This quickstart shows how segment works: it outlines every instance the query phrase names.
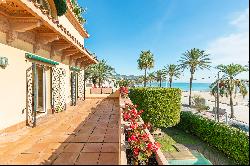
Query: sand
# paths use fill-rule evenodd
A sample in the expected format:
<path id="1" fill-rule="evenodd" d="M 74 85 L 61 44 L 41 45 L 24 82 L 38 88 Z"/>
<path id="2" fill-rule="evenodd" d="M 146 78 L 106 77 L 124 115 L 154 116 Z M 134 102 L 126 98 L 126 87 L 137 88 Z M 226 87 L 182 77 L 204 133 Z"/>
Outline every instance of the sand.
<path id="1" fill-rule="evenodd" d="M 237 94 L 235 98 L 233 98 L 234 104 L 234 113 L 237 121 L 238 120 L 248 124 L 249 126 L 249 105 L 248 107 L 249 99 L 249 95 L 247 95 L 244 99 L 241 94 Z M 200 95 L 200 96 L 205 98 L 206 102 L 206 106 L 207 104 L 210 108 L 209 112 L 210 111 L 216 106 L 215 105 L 214 100 L 215 102 L 215 97 L 210 94 L 209 92 L 193 91 L 192 96 L 196 95 Z M 230 115 L 231 111 L 230 112 L 229 98 L 225 97 L 220 97 L 220 107 L 218 108 L 225 109 L 226 109 L 228 115 Z M 182 104 L 188 104 L 188 100 L 189 92 L 184 92 L 183 90 L 182 95 Z"/>

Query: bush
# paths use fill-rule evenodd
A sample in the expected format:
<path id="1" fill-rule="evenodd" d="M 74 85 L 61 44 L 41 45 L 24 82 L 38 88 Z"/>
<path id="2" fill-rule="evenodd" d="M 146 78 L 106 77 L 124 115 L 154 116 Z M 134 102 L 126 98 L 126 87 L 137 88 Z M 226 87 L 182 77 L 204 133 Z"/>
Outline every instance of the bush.
<path id="1" fill-rule="evenodd" d="M 67 5 L 66 0 L 54 0 L 54 1 L 56 8 L 58 17 L 59 16 L 61 16 L 65 14 L 68 8 Z"/>
<path id="2" fill-rule="evenodd" d="M 208 143 L 212 146 L 215 147 L 219 150 L 226 154 L 227 156 L 235 161 L 239 164 L 245 165 L 249 165 L 249 138 L 246 133 L 236 128 L 220 123 L 214 121 L 194 114 L 190 112 L 181 112 L 181 118 L 180 123 L 176 126 L 179 128 L 185 131 L 187 131 L 197 136 L 202 140 Z"/>
<path id="3" fill-rule="evenodd" d="M 176 88 L 131 88 L 130 91 L 129 96 L 131 100 L 133 103 L 138 105 L 138 109 L 143 110 L 144 110 L 144 114 L 142 115 L 142 119 L 147 122 L 149 122 L 155 127 L 170 127 L 175 125 L 179 122 L 180 118 L 181 102 L 181 90 Z"/>
<path id="4" fill-rule="evenodd" d="M 198 95 L 196 95 L 192 97 L 194 105 L 193 107 L 197 109 L 198 113 L 199 112 L 203 111 L 211 109 L 210 108 L 210 107 L 205 105 L 205 98 L 202 97 Z"/>

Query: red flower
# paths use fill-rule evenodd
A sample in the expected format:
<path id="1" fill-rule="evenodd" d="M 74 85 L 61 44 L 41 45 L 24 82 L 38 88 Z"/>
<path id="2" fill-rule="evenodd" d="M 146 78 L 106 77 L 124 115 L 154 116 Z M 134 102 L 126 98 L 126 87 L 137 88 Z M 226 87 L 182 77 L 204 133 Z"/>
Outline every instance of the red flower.
<path id="1" fill-rule="evenodd" d="M 148 149 L 151 150 L 153 149 L 153 144 L 150 142 L 147 146 Z"/>
<path id="2" fill-rule="evenodd" d="M 130 138 L 131 141 L 137 141 L 137 137 L 134 135 L 133 134 Z"/>
<path id="3" fill-rule="evenodd" d="M 157 151 L 160 147 L 161 146 L 160 143 L 156 142 L 154 143 L 157 149 Z"/>
<path id="4" fill-rule="evenodd" d="M 138 115 L 141 115 L 144 111 L 145 110 L 140 110 L 138 113 Z"/>
<path id="5" fill-rule="evenodd" d="M 135 124 L 131 124 L 130 127 L 130 128 L 134 130 L 135 129 L 139 126 L 138 125 L 136 122 Z"/>
<path id="6" fill-rule="evenodd" d="M 134 155 L 138 156 L 139 154 L 140 149 L 139 148 L 135 148 L 133 151 Z"/>
<path id="7" fill-rule="evenodd" d="M 128 120 L 130 117 L 130 115 L 126 113 L 124 113 L 123 116 L 124 120 Z"/>

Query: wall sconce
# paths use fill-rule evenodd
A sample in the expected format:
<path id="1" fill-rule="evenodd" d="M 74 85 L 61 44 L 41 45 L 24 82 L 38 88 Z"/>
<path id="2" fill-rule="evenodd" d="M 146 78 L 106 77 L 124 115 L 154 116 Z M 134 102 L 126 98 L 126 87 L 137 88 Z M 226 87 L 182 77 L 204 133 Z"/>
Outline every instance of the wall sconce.
<path id="1" fill-rule="evenodd" d="M 0 57 L 0 65 L 3 69 L 4 68 L 8 65 L 8 59 L 5 57 Z"/>

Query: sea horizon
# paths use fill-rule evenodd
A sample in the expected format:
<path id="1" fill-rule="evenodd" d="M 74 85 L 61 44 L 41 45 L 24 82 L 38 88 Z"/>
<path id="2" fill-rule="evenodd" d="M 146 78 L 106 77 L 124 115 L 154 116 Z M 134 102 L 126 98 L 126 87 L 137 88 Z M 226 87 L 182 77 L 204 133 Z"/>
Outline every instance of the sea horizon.
<path id="1" fill-rule="evenodd" d="M 201 83 L 195 82 L 192 87 L 192 91 L 206 91 L 204 92 L 210 91 L 209 85 L 210 87 L 211 83 Z M 187 82 L 174 82 L 176 83 L 172 83 L 172 88 L 179 88 L 183 91 L 189 91 L 189 83 Z M 148 87 L 152 86 L 150 87 L 159 87 L 160 83 L 158 82 L 152 82 L 150 86 L 150 82 L 149 84 L 148 82 L 147 84 Z M 162 82 L 162 87 L 169 87 L 169 83 L 167 82 Z M 142 84 L 138 86 L 143 86 L 143 84 Z"/>

